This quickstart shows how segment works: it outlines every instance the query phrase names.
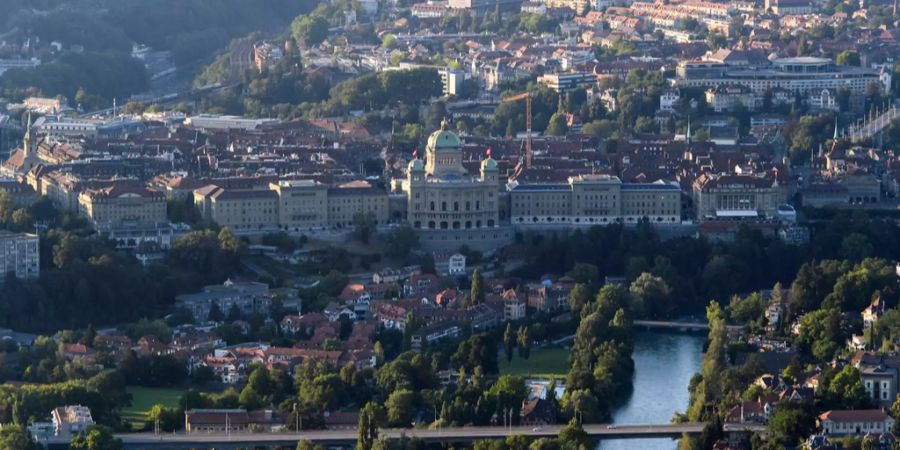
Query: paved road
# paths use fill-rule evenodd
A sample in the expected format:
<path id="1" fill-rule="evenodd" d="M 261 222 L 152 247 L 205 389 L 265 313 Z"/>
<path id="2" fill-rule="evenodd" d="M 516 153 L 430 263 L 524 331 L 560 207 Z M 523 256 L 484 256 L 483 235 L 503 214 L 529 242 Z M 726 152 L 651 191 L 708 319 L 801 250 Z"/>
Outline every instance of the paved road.
<path id="1" fill-rule="evenodd" d="M 294 446 L 298 440 L 307 440 L 326 445 L 354 445 L 357 435 L 355 428 L 346 430 L 324 430 L 306 431 L 302 433 L 276 433 L 188 434 L 165 434 L 157 436 L 151 433 L 118 434 L 123 441 L 125 448 L 130 450 L 207 448 L 226 449 L 254 446 Z M 403 435 L 420 438 L 428 442 L 469 442 L 474 440 L 503 438 L 509 435 L 519 434 L 534 438 L 558 436 L 561 425 L 536 428 L 526 427 L 471 427 L 436 429 L 388 429 L 382 431 L 382 435 L 397 438 Z M 594 439 L 667 438 L 677 438 L 685 434 L 700 434 L 705 424 L 699 423 L 680 424 L 638 425 L 618 425 L 611 427 L 605 424 L 593 424 L 584 426 L 585 431 Z M 50 444 L 59 444 L 51 440 Z"/>

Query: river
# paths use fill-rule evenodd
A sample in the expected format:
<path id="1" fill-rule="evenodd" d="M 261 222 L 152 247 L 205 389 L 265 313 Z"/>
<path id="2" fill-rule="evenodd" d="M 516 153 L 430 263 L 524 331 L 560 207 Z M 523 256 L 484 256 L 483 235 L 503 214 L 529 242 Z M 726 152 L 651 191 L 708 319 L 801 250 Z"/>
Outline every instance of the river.
<path id="1" fill-rule="evenodd" d="M 699 370 L 702 357 L 702 347 L 706 337 L 701 334 L 638 331 L 633 357 L 635 363 L 634 390 L 628 402 L 614 413 L 614 424 L 652 424 L 669 423 L 676 411 L 685 412 L 689 401 L 688 387 L 691 377 Z M 677 442 L 671 439 L 603 440 L 597 447 L 601 450 L 624 450 L 628 449 L 655 450 L 671 450 L 677 448 Z"/>

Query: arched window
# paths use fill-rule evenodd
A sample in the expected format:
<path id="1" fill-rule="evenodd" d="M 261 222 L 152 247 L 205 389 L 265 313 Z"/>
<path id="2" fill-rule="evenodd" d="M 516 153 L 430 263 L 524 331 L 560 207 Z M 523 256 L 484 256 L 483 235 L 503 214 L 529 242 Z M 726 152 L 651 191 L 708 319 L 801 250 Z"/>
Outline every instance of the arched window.
<path id="1" fill-rule="evenodd" d="M 442 202 L 441 205 L 441 211 L 446 211 L 447 209 L 447 204 L 446 202 Z"/>
<path id="2" fill-rule="evenodd" d="M 430 229 L 434 229 L 435 227 L 435 222 L 433 221 L 429 221 L 428 224 L 428 228 Z"/>
<path id="3" fill-rule="evenodd" d="M 419 221 L 415 221 L 414 224 L 414 228 L 419 229 L 421 228 L 421 222 Z"/>
<path id="4" fill-rule="evenodd" d="M 453 206 L 454 210 L 455 211 L 459 211 L 459 202 L 454 202 Z"/>
<path id="5" fill-rule="evenodd" d="M 465 227 L 466 229 L 470 229 L 472 226 L 472 222 L 470 221 L 466 221 L 465 223 Z"/>
<path id="6" fill-rule="evenodd" d="M 465 209 L 466 211 L 470 211 L 471 207 L 471 205 L 470 201 L 466 201 L 465 204 Z"/>
<path id="7" fill-rule="evenodd" d="M 443 220 L 440 224 L 440 228 L 443 229 L 448 229 L 448 222 L 444 221 Z"/>
<path id="8" fill-rule="evenodd" d="M 435 203 L 436 202 L 432 201 L 430 203 L 430 210 L 433 211 L 435 210 Z"/>
<path id="9" fill-rule="evenodd" d="M 452 228 L 456 230 L 459 229 L 460 229 L 460 222 L 458 221 L 454 221 L 452 224 Z"/>
<path id="10" fill-rule="evenodd" d="M 493 221 L 492 219 L 487 221 L 487 226 L 490 227 L 494 227 L 494 219 Z"/>

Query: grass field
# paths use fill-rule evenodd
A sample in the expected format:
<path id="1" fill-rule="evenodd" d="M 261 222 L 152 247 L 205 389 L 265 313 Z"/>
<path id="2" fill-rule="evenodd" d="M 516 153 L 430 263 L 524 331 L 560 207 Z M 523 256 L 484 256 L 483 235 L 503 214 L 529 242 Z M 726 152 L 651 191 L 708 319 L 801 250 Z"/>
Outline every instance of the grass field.
<path id="1" fill-rule="evenodd" d="M 161 404 L 168 407 L 175 407 L 184 391 L 179 389 L 152 388 L 138 387 L 128 387 L 127 390 L 132 396 L 132 405 L 122 410 L 122 419 L 130 423 L 134 429 L 141 429 L 145 424 L 149 410 L 156 404 Z"/>
<path id="2" fill-rule="evenodd" d="M 540 349 L 533 349 L 529 359 L 522 359 L 516 354 L 510 362 L 506 361 L 505 355 L 501 355 L 500 368 L 500 374 L 506 374 L 524 376 L 564 377 L 568 371 L 568 363 L 570 350 L 559 348 L 544 348 Z"/>

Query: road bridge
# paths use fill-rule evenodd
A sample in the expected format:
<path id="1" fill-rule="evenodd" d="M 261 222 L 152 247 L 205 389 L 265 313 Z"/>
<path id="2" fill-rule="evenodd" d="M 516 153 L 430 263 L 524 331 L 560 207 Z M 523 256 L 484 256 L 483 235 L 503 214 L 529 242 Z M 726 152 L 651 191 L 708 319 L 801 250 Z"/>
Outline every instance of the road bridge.
<path id="1" fill-rule="evenodd" d="M 709 330 L 709 324 L 702 322 L 687 322 L 665 321 L 635 320 L 633 323 L 634 326 L 646 328 L 667 329 L 694 331 Z M 729 331 L 739 331 L 743 329 L 743 327 L 738 325 L 728 325 L 727 327 Z"/>
<path id="2" fill-rule="evenodd" d="M 216 434 L 194 433 L 190 434 L 180 433 L 173 434 L 133 433 L 116 435 L 123 441 L 125 450 L 154 450 L 169 449 L 176 450 L 199 449 L 236 450 L 241 448 L 274 447 L 295 447 L 298 441 L 305 440 L 327 446 L 354 446 L 357 438 L 357 429 L 339 430 L 311 430 L 298 433 L 220 433 Z M 503 439 L 511 435 L 523 435 L 533 439 L 558 436 L 563 425 L 536 427 L 468 427 L 433 429 L 384 429 L 380 434 L 394 439 L 403 436 L 420 438 L 428 443 L 465 443 L 487 439 Z M 618 425 L 598 424 L 583 425 L 584 430 L 591 438 L 599 440 L 614 439 L 678 438 L 685 434 L 698 436 L 704 428 L 704 423 L 684 423 L 679 424 Z M 66 442 L 47 442 L 50 449 L 66 447 Z"/>

